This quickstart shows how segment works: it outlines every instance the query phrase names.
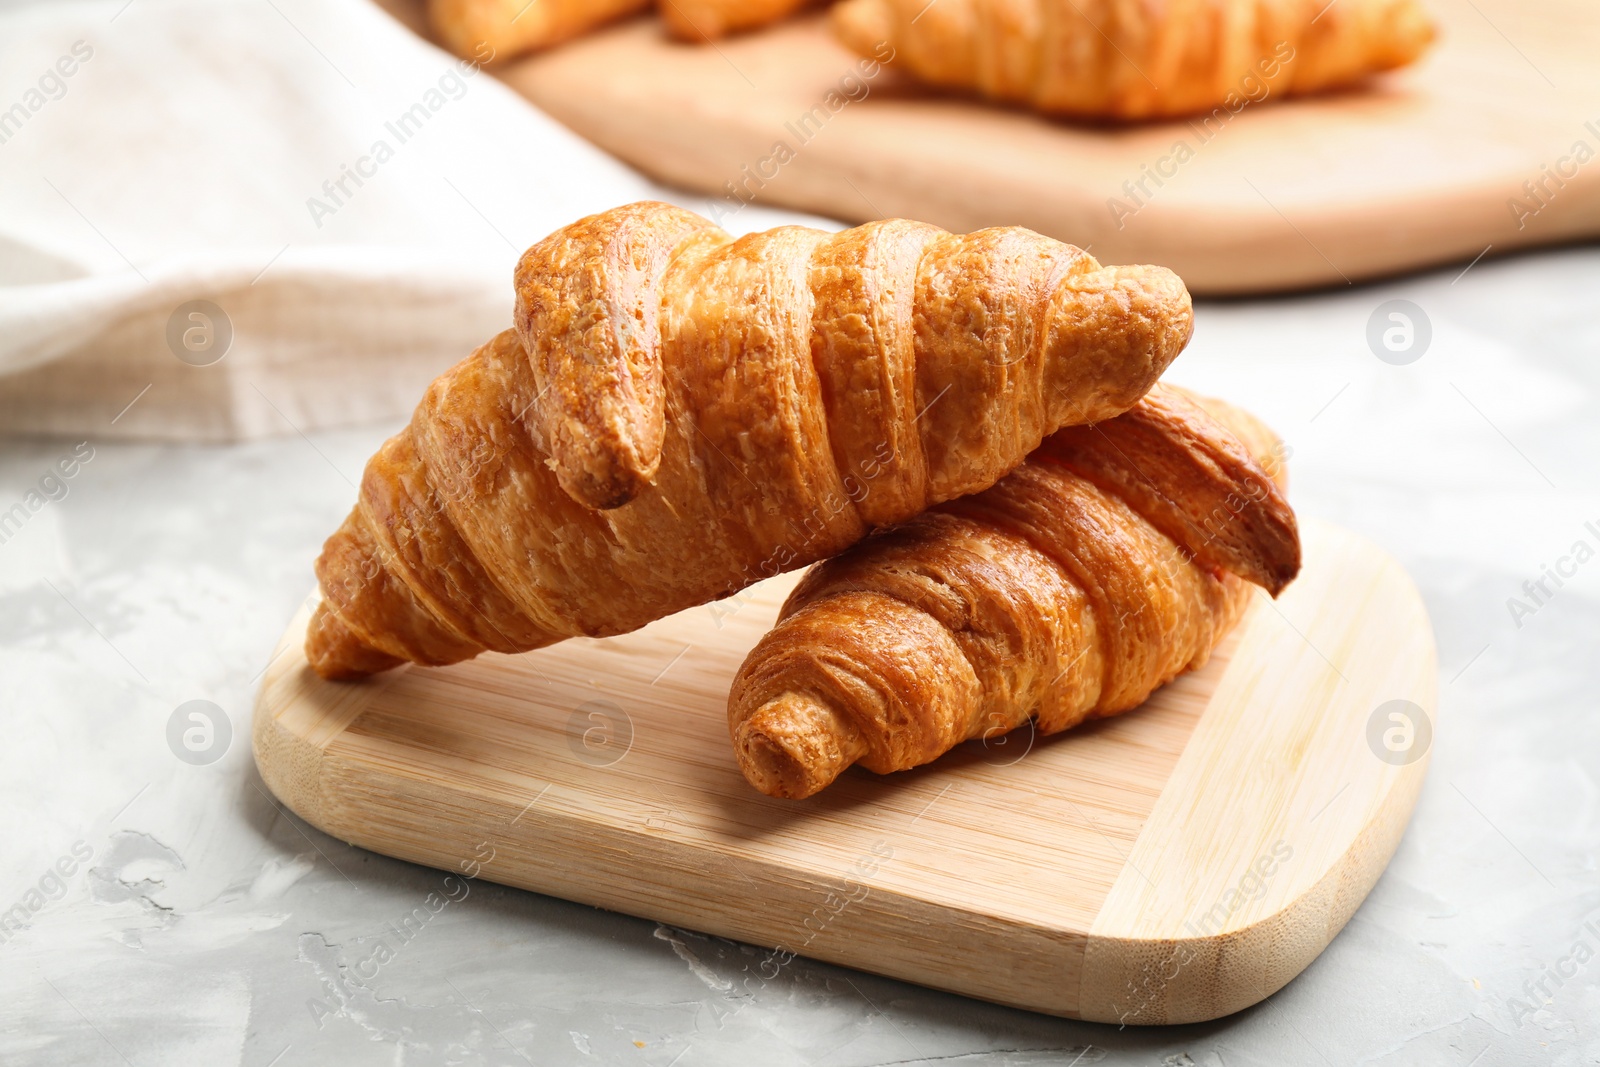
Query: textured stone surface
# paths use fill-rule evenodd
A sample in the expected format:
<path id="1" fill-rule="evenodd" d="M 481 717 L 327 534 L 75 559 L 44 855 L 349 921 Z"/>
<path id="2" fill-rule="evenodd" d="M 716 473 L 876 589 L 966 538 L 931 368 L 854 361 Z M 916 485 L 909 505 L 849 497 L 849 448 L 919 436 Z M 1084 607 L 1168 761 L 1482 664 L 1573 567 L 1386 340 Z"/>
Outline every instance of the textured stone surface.
<path id="1" fill-rule="evenodd" d="M 755 949 L 527 893 L 472 883 L 346 847 L 277 810 L 255 776 L 246 737 L 253 690 L 276 638 L 311 584 L 310 561 L 349 505 L 362 462 L 391 427 L 216 448 L 95 444 L 94 456 L 0 548 L 0 911 L 35 902 L 27 928 L 0 941 L 0 1062 L 54 1064 L 460 1064 L 823 1065 L 923 1064 L 1430 1065 L 1587 1064 L 1600 1059 L 1600 722 L 1593 709 L 1600 676 L 1600 556 L 1534 602 L 1522 589 L 1583 541 L 1600 550 L 1600 423 L 1594 416 L 1600 380 L 1600 251 L 1585 248 L 1457 268 L 1420 278 L 1294 299 L 1200 305 L 1195 342 L 1170 377 L 1252 407 L 1292 444 L 1292 495 L 1299 509 L 1355 528 L 1397 555 L 1422 587 L 1438 633 L 1442 697 L 1432 768 L 1412 825 L 1391 867 L 1342 935 L 1303 975 L 1266 1003 L 1216 1023 L 1161 1030 L 1116 1029 L 1017 1012 L 798 959 L 763 983 Z M 234 741 L 222 759 L 201 767 L 177 760 L 166 740 L 173 709 L 194 698 L 215 701 L 231 718 Z M 1411 299 L 1431 318 L 1432 344 L 1417 362 L 1397 367 L 1376 359 L 1366 339 L 1369 316 L 1390 298 Z M 0 510 L 22 499 L 76 441 L 0 443 Z M 403 940 L 390 929 L 433 894 L 453 897 Z"/>

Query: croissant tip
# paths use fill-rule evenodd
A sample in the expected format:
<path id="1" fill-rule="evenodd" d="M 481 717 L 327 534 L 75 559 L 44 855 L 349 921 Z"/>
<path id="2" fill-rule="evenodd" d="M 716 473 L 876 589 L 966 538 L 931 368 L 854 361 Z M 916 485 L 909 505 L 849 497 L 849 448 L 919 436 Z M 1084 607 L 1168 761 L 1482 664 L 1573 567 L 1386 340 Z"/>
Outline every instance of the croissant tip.
<path id="1" fill-rule="evenodd" d="M 1297 577 L 1301 568 L 1301 561 L 1298 553 L 1292 561 L 1286 562 L 1277 569 L 1273 575 L 1273 580 L 1268 591 L 1275 600 Z"/>
<path id="2" fill-rule="evenodd" d="M 739 740 L 739 761 L 747 779 L 763 794 L 780 799 L 804 799 L 813 795 L 826 786 L 827 782 L 819 780 L 804 763 L 801 757 L 784 745 L 782 741 L 760 731 L 750 731 Z"/>
<path id="3" fill-rule="evenodd" d="M 562 488 L 575 502 L 594 510 L 612 510 L 632 501 L 652 485 L 661 460 L 661 450 L 659 445 L 652 451 L 635 446 L 612 447 L 608 450 L 591 447 L 582 454 L 572 454 L 555 462 L 557 479 Z"/>
<path id="4" fill-rule="evenodd" d="M 404 661 L 367 645 L 348 629 L 324 601 L 316 608 L 308 625 L 304 647 L 308 664 L 319 677 L 328 680 L 345 680 L 358 679 L 396 667 Z"/>
<path id="5" fill-rule="evenodd" d="M 736 755 L 745 777 L 763 794 L 782 799 L 803 799 L 821 791 L 867 751 L 859 732 L 830 705 L 809 694 L 787 692 L 767 702 L 736 726 L 734 740 Z"/>
<path id="6" fill-rule="evenodd" d="M 558 472 L 558 479 L 569 497 L 583 506 L 599 511 L 611 510 L 624 506 L 635 498 L 644 486 L 642 480 L 622 479 L 584 479 L 570 481 Z"/>
<path id="7" fill-rule="evenodd" d="M 1153 332 L 1152 363 L 1157 377 L 1186 349 L 1192 339 L 1194 330 L 1193 298 L 1180 275 L 1168 268 L 1157 266 L 1140 266 L 1132 268 L 1115 268 L 1135 274 L 1145 304 L 1144 311 L 1156 328 Z"/>

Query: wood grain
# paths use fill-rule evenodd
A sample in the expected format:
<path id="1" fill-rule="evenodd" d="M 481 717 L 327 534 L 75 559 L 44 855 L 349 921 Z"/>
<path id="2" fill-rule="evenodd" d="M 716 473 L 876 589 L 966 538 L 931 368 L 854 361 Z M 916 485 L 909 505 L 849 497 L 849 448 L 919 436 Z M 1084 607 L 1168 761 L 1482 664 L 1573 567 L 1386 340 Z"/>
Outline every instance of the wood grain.
<path id="1" fill-rule="evenodd" d="M 884 216 L 912 217 L 958 231 L 1014 223 L 1089 248 L 1104 262 L 1161 264 L 1177 271 L 1198 294 L 1232 294 L 1335 285 L 1536 244 L 1574 240 L 1600 233 L 1600 161 L 1560 163 L 1580 141 L 1600 154 L 1600 66 L 1592 58 L 1600 9 L 1586 0 L 1518 4 L 1511 0 L 1428 0 L 1442 24 L 1442 40 L 1418 67 L 1377 80 L 1369 91 L 1251 104 L 1223 123 L 1169 122 L 1118 128 L 1068 124 L 953 97 L 932 96 L 886 70 L 868 81 L 869 95 L 825 113 L 819 130 L 795 125 L 859 70 L 859 60 L 831 39 L 819 15 L 707 47 L 673 43 L 652 18 L 634 20 L 498 71 L 507 82 L 572 129 L 659 179 L 723 198 L 730 213 L 746 198 L 858 222 Z M 1568 172 L 1559 185 L 1545 178 L 1544 164 Z M 1529 180 L 1548 182 L 1538 198 L 1523 189 Z M 1170 172 L 1158 185 L 1146 176 L 1146 166 Z M 1125 184 L 1143 181 L 1147 195 L 1131 196 Z M 776 166 L 780 142 L 794 157 Z M 1180 141 L 1193 155 L 1177 162 Z M 1519 217 L 1514 198 L 1534 211 Z"/>
<path id="2" fill-rule="evenodd" d="M 314 677 L 300 652 L 307 612 L 295 619 L 257 700 L 253 744 L 263 779 L 292 810 L 332 835 L 388 855 L 1033 1010 L 1104 1021 L 1177 1022 L 1216 1017 L 1260 1000 L 1297 974 L 1343 926 L 1393 853 L 1420 786 L 1427 756 L 1401 766 L 1381 760 L 1367 745 L 1368 718 L 1385 700 L 1410 699 L 1433 716 L 1436 687 L 1431 630 L 1414 588 L 1390 558 L 1352 534 L 1308 523 L 1306 571 L 1278 603 L 1261 601 L 1204 669 L 1165 688 L 1140 711 L 1046 740 L 1013 733 L 1001 746 L 968 745 L 930 766 L 883 778 L 855 769 L 811 801 L 782 802 L 755 793 L 736 771 L 725 729 L 725 693 L 740 660 L 772 620 L 793 575 L 608 641 L 577 640 L 520 657 L 490 655 L 449 669 L 403 669 L 371 683 L 330 683 Z M 1257 886 L 1245 878 L 1274 844 L 1293 853 Z"/>

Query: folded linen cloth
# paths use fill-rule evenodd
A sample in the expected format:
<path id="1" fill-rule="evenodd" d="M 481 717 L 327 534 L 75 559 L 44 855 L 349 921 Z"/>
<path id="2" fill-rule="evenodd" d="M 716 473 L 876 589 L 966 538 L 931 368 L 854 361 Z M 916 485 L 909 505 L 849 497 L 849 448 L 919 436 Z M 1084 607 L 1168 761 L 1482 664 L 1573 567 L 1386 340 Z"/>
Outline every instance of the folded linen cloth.
<path id="1" fill-rule="evenodd" d="M 703 209 L 706 201 L 661 189 L 554 122 L 480 68 L 430 46 L 366 0 L 60 0 L 0 9 L 0 432 L 220 440 L 403 417 L 436 374 L 511 322 L 511 270 L 523 248 L 580 215 L 653 196 Z M 751 207 L 725 223 L 738 232 L 805 217 Z"/>

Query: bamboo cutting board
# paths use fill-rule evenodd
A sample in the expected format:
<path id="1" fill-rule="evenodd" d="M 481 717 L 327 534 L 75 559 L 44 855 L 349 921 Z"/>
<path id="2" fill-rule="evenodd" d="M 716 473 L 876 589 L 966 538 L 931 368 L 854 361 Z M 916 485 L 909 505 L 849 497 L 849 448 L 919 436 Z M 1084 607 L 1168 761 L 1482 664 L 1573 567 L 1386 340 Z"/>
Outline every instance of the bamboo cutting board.
<path id="1" fill-rule="evenodd" d="M 1436 694 L 1433 634 L 1418 594 L 1394 560 L 1352 534 L 1314 522 L 1305 528 L 1305 571 L 1276 604 L 1263 597 L 1206 667 L 1162 690 L 1141 710 L 1047 739 L 1023 729 L 986 746 L 974 742 L 928 767 L 882 778 L 857 769 L 806 802 L 772 801 L 747 786 L 734 764 L 725 724 L 725 692 L 744 654 L 772 622 L 793 575 L 607 641 L 579 640 L 518 657 L 491 655 L 447 669 L 404 669 L 358 684 L 320 681 L 300 653 L 308 611 L 293 622 L 257 700 L 253 737 L 256 761 L 270 789 L 305 820 L 346 841 L 404 859 L 1044 1013 L 1109 1022 L 1174 1023 L 1215 1018 L 1262 1000 L 1298 974 L 1344 926 L 1392 855 L 1420 790 L 1430 745 Z M 776 954 L 750 980 L 763 981 L 788 960 Z"/>
<path id="2" fill-rule="evenodd" d="M 886 70 L 862 81 L 859 59 L 833 41 L 819 15 L 706 47 L 672 43 L 653 18 L 636 19 L 498 70 L 506 81 L 559 121 L 652 176 L 718 198 L 730 215 L 748 198 L 855 222 L 890 216 L 911 217 L 961 232 L 1016 223 L 1090 249 L 1103 263 L 1158 263 L 1176 271 L 1196 294 L 1236 294 L 1348 283 L 1415 268 L 1600 234 L 1600 66 L 1593 57 L 1600 12 L 1592 0 L 1424 0 L 1440 21 L 1442 38 L 1417 67 L 1378 79 L 1370 91 L 1251 104 L 1220 120 L 1107 127 L 1053 121 L 964 99 L 930 95 Z"/>

